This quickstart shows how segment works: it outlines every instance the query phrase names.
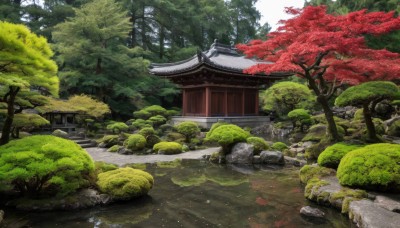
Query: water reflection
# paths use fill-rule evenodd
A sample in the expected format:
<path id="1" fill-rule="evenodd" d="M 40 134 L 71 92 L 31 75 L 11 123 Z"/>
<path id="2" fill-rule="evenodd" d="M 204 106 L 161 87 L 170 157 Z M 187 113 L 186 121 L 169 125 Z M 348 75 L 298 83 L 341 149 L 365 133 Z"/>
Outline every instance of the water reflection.
<path id="1" fill-rule="evenodd" d="M 252 227 L 256 228 L 263 227 L 353 227 L 348 219 L 332 209 L 322 208 L 327 215 L 325 221 L 311 221 L 303 218 L 299 215 L 299 211 L 302 206 L 311 204 L 303 198 L 303 189 L 300 185 L 297 174 L 297 168 L 230 166 L 215 165 L 199 161 L 176 161 L 172 164 L 147 164 L 146 171 L 151 173 L 155 178 L 155 184 L 148 196 L 137 200 L 84 210 L 76 211 L 37 213 L 24 213 L 7 209 L 7 225 L 17 225 L 14 227 L 115 227 Z M 15 221 L 24 221 L 18 224 Z"/>

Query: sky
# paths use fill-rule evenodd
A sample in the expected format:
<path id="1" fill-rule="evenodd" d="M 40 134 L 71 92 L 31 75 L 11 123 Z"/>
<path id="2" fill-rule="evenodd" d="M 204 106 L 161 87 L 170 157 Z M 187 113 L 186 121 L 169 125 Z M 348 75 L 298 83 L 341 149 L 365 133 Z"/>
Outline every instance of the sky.
<path id="1" fill-rule="evenodd" d="M 258 1 L 255 6 L 260 12 L 262 16 L 260 21 L 260 25 L 262 25 L 266 22 L 268 22 L 272 27 L 272 31 L 276 29 L 278 26 L 277 24 L 279 20 L 286 19 L 287 19 L 291 16 L 284 13 L 284 7 L 287 7 L 292 6 L 298 8 L 302 8 L 304 5 L 304 0 L 258 0 Z"/>

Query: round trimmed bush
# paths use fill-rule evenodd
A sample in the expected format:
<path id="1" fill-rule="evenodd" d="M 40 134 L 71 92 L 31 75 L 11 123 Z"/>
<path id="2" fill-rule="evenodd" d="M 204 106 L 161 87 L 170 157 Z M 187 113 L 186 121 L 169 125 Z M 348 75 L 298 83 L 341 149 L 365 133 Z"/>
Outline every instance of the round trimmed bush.
<path id="1" fill-rule="evenodd" d="M 133 112 L 134 117 L 138 119 L 148 119 L 151 115 L 148 111 L 142 110 L 137 111 Z"/>
<path id="2" fill-rule="evenodd" d="M 12 186 L 20 192 L 23 196 L 30 197 L 35 197 L 45 192 L 48 196 L 56 194 L 61 195 L 66 195 L 75 191 L 79 188 L 86 187 L 90 184 L 87 178 L 94 172 L 94 162 L 87 152 L 78 145 L 72 141 L 57 137 L 48 135 L 37 135 L 13 141 L 0 147 L 0 183 L 5 183 Z"/>
<path id="3" fill-rule="evenodd" d="M 136 129 L 141 129 L 147 127 L 152 127 L 152 125 L 147 121 L 143 119 L 137 119 L 131 123 L 131 126 Z"/>
<path id="4" fill-rule="evenodd" d="M 252 144 L 254 147 L 254 153 L 258 153 L 257 154 L 264 150 L 267 150 L 269 147 L 268 143 L 262 138 L 260 137 L 250 137 L 246 139 L 247 143 Z"/>
<path id="5" fill-rule="evenodd" d="M 281 142 L 276 142 L 272 144 L 271 148 L 275 150 L 282 151 L 286 149 L 288 149 L 288 147 L 285 143 Z"/>
<path id="6" fill-rule="evenodd" d="M 98 140 L 97 139 L 97 143 L 101 144 L 105 147 L 108 148 L 118 144 L 119 142 L 119 136 L 117 135 L 106 135 L 102 138 Z"/>
<path id="7" fill-rule="evenodd" d="M 154 180 L 152 176 L 148 173 L 144 171 L 138 169 L 134 169 L 129 167 L 125 167 L 106 172 L 101 173 L 98 175 L 98 179 L 97 184 L 100 191 L 107 194 L 111 195 L 113 199 L 120 200 L 127 200 L 141 196 L 146 195 L 153 186 Z"/>
<path id="8" fill-rule="evenodd" d="M 155 115 L 157 116 L 153 116 L 148 119 L 148 121 L 152 122 L 154 126 L 159 126 L 165 123 L 167 120 L 166 118 L 160 115 Z"/>
<path id="9" fill-rule="evenodd" d="M 244 130 L 238 126 L 231 124 L 225 124 L 227 125 L 223 125 L 219 126 L 213 130 L 210 134 L 206 136 L 206 140 L 214 141 L 218 143 L 222 148 L 223 149 L 223 153 L 226 154 L 230 152 L 231 147 L 235 144 L 239 142 L 245 142 L 246 140 L 250 135 L 250 133 Z"/>
<path id="10" fill-rule="evenodd" d="M 186 139 L 186 142 L 190 142 L 190 139 L 195 137 L 198 132 L 200 132 L 200 130 L 197 123 L 189 121 L 185 121 L 187 122 L 182 122 L 175 126 L 177 130 L 177 132 L 183 135 L 185 135 Z"/>
<path id="11" fill-rule="evenodd" d="M 360 145 L 341 143 L 337 143 L 333 145 L 328 147 L 319 155 L 318 160 L 318 164 L 325 167 L 332 168 L 336 169 L 337 168 L 339 164 L 341 159 L 349 152 L 364 146 L 365 145 Z"/>
<path id="12" fill-rule="evenodd" d="M 167 111 L 166 109 L 158 105 L 154 105 L 146 107 L 143 109 L 142 110 L 146 111 L 152 115 L 150 116 L 160 115 L 165 116 Z"/>
<path id="13" fill-rule="evenodd" d="M 212 133 L 214 130 L 223 125 L 228 125 L 228 123 L 224 122 L 221 121 L 221 122 L 214 123 L 211 127 L 209 131 L 207 132 L 206 137 L 209 137 Z"/>
<path id="14" fill-rule="evenodd" d="M 114 122 L 116 123 L 112 123 L 108 125 L 107 125 L 106 129 L 112 131 L 114 133 L 118 133 L 127 131 L 129 129 L 128 125 L 127 125 L 123 122 Z"/>
<path id="15" fill-rule="evenodd" d="M 124 142 L 124 146 L 129 149 L 133 151 L 138 151 L 144 149 L 146 145 L 146 141 L 145 137 L 139 134 L 131 134 Z"/>
<path id="16" fill-rule="evenodd" d="M 155 135 L 156 132 L 155 131 L 153 127 L 144 127 L 146 128 L 142 128 L 139 132 L 138 134 L 139 134 L 145 137 L 146 138 L 151 135 Z"/>
<path id="17" fill-rule="evenodd" d="M 348 186 L 352 186 L 366 189 L 389 190 L 400 190 L 400 145 L 396 144 L 381 143 L 379 144 L 372 144 L 359 149 L 354 150 L 346 154 L 342 159 L 337 170 L 337 174 L 340 184 Z"/>
<path id="18" fill-rule="evenodd" d="M 159 142 L 153 146 L 153 150 L 158 153 L 167 154 L 167 155 L 176 154 L 182 153 L 182 145 L 178 143 L 174 142 Z"/>

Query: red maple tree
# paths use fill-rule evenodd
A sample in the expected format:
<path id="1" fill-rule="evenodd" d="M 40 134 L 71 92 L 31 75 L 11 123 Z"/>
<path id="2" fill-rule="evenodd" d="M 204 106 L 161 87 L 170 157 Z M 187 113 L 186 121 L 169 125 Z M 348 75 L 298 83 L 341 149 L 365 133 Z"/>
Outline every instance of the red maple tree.
<path id="1" fill-rule="evenodd" d="M 335 15 L 327 14 L 325 6 L 309 6 L 302 9 L 286 8 L 287 13 L 295 16 L 287 21 L 281 21 L 282 25 L 274 32 L 269 33 L 267 41 L 254 40 L 246 44 L 240 44 L 236 47 L 250 57 L 255 57 L 265 60 L 274 62 L 274 64 L 260 64 L 253 66 L 244 72 L 252 74 L 263 72 L 267 74 L 273 72 L 293 72 L 296 76 L 306 79 L 310 88 L 317 94 L 317 100 L 323 108 L 328 124 L 329 133 L 334 141 L 340 140 L 336 125 L 333 118 L 333 114 L 328 102 L 338 87 L 344 84 L 355 85 L 366 81 L 379 80 L 391 80 L 400 79 L 400 55 L 386 50 L 375 50 L 367 47 L 364 36 L 368 34 L 375 35 L 380 35 L 400 29 L 400 18 L 395 16 L 394 12 L 372 12 L 368 13 L 364 10 L 350 13 L 346 15 Z"/>

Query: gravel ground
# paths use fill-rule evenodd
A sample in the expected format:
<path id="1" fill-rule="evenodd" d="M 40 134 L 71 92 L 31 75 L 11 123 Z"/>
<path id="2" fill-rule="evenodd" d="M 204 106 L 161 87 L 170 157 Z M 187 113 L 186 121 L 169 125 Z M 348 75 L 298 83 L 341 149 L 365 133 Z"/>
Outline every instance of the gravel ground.
<path id="1" fill-rule="evenodd" d="M 205 155 L 210 155 L 213 153 L 218 151 L 219 149 L 218 147 L 205 149 L 204 150 L 190 151 L 183 153 L 175 155 L 123 155 L 116 153 L 107 152 L 105 148 L 91 147 L 93 148 L 85 148 L 86 150 L 92 157 L 96 161 L 103 161 L 109 163 L 115 164 L 121 166 L 128 164 L 139 163 L 152 163 L 164 161 L 172 161 L 176 159 L 201 159 Z"/>

